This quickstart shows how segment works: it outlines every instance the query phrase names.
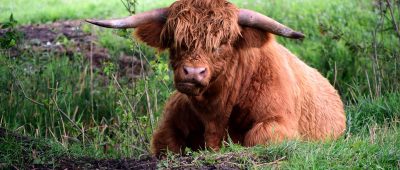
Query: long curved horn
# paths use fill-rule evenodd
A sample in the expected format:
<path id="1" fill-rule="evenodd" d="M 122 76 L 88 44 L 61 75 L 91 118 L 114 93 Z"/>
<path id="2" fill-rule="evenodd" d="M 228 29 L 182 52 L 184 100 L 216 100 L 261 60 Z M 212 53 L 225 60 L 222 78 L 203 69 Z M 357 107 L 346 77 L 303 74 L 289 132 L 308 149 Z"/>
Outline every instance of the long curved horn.
<path id="1" fill-rule="evenodd" d="M 305 37 L 304 34 L 295 31 L 278 22 L 271 18 L 257 12 L 245 9 L 240 9 L 238 19 L 239 24 L 242 25 L 261 29 L 277 35 L 283 36 L 289 38 L 297 39 L 301 39 Z"/>
<path id="2" fill-rule="evenodd" d="M 156 9 L 131 16 L 124 18 L 118 19 L 102 20 L 98 20 L 86 19 L 85 21 L 90 23 L 96 25 L 103 27 L 110 28 L 124 29 L 129 28 L 135 28 L 140 25 L 152 21 L 162 21 L 162 22 L 166 20 L 168 11 L 167 8 L 162 8 L 160 9 Z"/>

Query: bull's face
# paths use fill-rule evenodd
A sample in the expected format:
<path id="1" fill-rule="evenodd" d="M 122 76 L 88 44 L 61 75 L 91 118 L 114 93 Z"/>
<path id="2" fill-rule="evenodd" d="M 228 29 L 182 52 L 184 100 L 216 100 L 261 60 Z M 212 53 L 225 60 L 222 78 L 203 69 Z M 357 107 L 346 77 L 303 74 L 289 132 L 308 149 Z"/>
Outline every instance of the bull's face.
<path id="1" fill-rule="evenodd" d="M 212 76 L 213 70 L 212 63 L 210 55 L 203 52 L 196 52 L 182 51 L 175 49 L 170 49 L 170 62 L 174 72 L 174 83 L 177 90 L 188 95 L 199 95 L 209 84 Z"/>
<path id="2" fill-rule="evenodd" d="M 174 72 L 174 83 L 176 88 L 179 92 L 184 93 L 191 96 L 195 96 L 199 95 L 207 89 L 209 85 L 213 83 L 225 70 L 227 66 L 227 60 L 231 57 L 231 47 L 227 45 L 222 45 L 209 52 L 205 50 L 193 51 L 179 50 L 175 48 L 170 49 L 170 62 Z"/>
<path id="3" fill-rule="evenodd" d="M 253 11 L 242 9 L 238 9 L 232 4 L 224 0 L 179 0 L 174 3 L 168 8 L 157 9 L 121 19 L 95 21 L 97 20 L 86 20 L 90 23 L 109 28 L 137 28 L 136 35 L 143 41 L 149 45 L 162 50 L 168 49 L 170 52 L 170 62 L 174 72 L 174 82 L 177 90 L 191 96 L 198 96 L 203 92 L 216 80 L 223 74 L 228 65 L 229 61 L 232 57 L 233 46 L 239 38 L 246 39 L 246 37 L 242 37 L 241 26 L 252 28 L 263 31 L 290 38 L 299 39 L 304 37 L 302 33 L 296 32 L 268 17 Z"/>
<path id="4" fill-rule="evenodd" d="M 240 27 L 238 23 L 238 18 L 237 14 L 238 10 L 233 4 L 227 3 L 223 0 L 214 0 L 207 2 L 207 0 L 196 1 L 194 0 L 182 0 L 176 2 L 169 7 L 168 15 L 162 29 L 161 35 L 161 40 L 170 52 L 170 62 L 174 72 L 174 81 L 176 89 L 182 93 L 192 96 L 197 96 L 202 94 L 224 71 L 227 67 L 226 62 L 231 56 L 227 58 L 230 47 L 240 35 Z"/>

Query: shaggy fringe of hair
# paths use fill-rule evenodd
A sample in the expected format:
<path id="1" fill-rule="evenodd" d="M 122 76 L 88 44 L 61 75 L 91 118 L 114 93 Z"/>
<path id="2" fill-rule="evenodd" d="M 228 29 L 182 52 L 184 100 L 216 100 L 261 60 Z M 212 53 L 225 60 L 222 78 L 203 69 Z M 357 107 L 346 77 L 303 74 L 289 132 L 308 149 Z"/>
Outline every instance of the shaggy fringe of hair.
<path id="1" fill-rule="evenodd" d="M 208 51 L 218 47 L 220 45 L 225 43 L 230 44 L 240 36 L 240 28 L 238 24 L 238 8 L 225 0 L 178 0 L 169 7 L 169 16 L 163 29 L 161 34 L 162 42 L 171 43 L 177 48 L 183 48 L 195 51 L 201 49 Z"/>

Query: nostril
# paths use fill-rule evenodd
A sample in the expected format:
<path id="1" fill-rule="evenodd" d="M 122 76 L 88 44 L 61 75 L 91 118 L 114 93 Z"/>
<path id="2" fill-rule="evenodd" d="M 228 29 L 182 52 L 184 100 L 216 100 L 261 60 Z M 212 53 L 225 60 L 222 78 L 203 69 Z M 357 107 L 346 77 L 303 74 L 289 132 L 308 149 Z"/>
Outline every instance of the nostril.
<path id="1" fill-rule="evenodd" d="M 205 67 L 201 72 L 200 70 L 200 74 L 205 74 L 207 70 Z"/>
<path id="2" fill-rule="evenodd" d="M 186 67 L 183 68 L 185 74 L 188 75 L 186 74 L 190 74 L 189 73 Z"/>

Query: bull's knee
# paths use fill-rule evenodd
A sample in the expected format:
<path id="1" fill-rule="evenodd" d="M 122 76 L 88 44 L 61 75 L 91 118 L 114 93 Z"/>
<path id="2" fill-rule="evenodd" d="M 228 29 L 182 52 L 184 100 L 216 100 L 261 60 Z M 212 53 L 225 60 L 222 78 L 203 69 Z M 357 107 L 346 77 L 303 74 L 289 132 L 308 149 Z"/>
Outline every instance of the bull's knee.
<path id="1" fill-rule="evenodd" d="M 264 122 L 260 122 L 262 123 L 258 123 L 254 126 L 246 133 L 244 141 L 244 145 L 247 146 L 254 146 L 260 144 L 264 144 L 275 143 L 283 141 L 289 139 L 293 139 L 298 137 L 298 133 L 296 130 L 288 128 L 284 124 L 280 124 L 276 122 L 271 122 L 266 123 Z"/>
<path id="2" fill-rule="evenodd" d="M 182 135 L 177 134 L 177 132 L 172 130 L 166 129 L 158 129 L 154 134 L 151 143 L 151 151 L 154 156 L 160 156 L 164 154 L 168 151 L 179 154 L 182 151 L 184 143 L 184 139 Z"/>

